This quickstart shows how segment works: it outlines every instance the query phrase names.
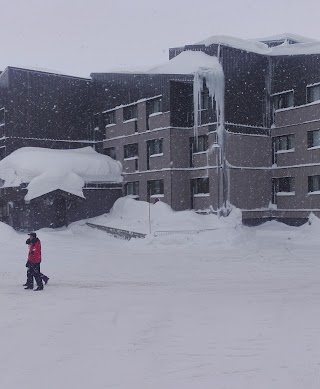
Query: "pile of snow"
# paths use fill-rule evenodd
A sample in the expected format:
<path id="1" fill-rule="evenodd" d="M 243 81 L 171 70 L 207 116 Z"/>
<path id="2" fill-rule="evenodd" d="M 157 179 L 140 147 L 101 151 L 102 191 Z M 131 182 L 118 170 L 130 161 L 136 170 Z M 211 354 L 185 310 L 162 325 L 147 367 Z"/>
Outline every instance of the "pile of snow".
<path id="1" fill-rule="evenodd" d="M 28 201 L 47 193 L 59 189 L 84 198 L 82 190 L 85 182 L 122 182 L 121 172 L 122 172 L 121 164 L 109 157 L 98 153 L 90 147 L 68 150 L 60 150 L 31 147 L 25 147 L 15 151 L 4 159 L 0 161 L 0 178 L 2 181 L 2 187 L 15 187 L 24 183 L 28 184 L 28 192 L 25 198 Z"/>
<path id="2" fill-rule="evenodd" d="M 193 74 L 200 69 L 212 69 L 215 73 L 219 74 L 223 74 L 223 70 L 221 65 L 216 57 L 207 55 L 203 52 L 199 51 L 184 51 L 169 61 L 159 66 L 150 69 L 145 73 L 152 74 Z"/>
<path id="3" fill-rule="evenodd" d="M 229 229 L 235 228 L 241 224 L 241 212 L 235 208 L 231 213 L 229 217 L 225 218 L 219 218 L 216 214 L 201 215 L 192 210 L 175 212 L 167 203 L 159 201 L 153 204 L 143 201 L 139 201 L 135 200 L 129 196 L 126 196 L 117 200 L 109 214 L 107 214 L 91 219 L 92 223 L 117 228 L 129 230 L 144 233 L 154 232 L 159 231 L 203 230 Z"/>
<path id="4" fill-rule="evenodd" d="M 0 244 L 5 244 L 5 246 L 9 242 L 13 243 L 14 239 L 19 238 L 19 234 L 10 226 L 2 222 L 0 222 Z"/>

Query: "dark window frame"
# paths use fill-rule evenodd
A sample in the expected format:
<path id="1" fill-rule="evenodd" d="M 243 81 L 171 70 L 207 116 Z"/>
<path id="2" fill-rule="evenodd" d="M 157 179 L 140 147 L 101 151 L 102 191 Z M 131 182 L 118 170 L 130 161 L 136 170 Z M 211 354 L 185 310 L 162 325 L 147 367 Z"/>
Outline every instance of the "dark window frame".
<path id="1" fill-rule="evenodd" d="M 105 126 L 111 125 L 112 124 L 116 124 L 116 113 L 114 109 L 113 111 L 111 111 L 103 113 L 103 122 Z"/>
<path id="2" fill-rule="evenodd" d="M 210 177 L 199 177 L 197 178 L 191 179 L 191 183 L 192 191 L 193 195 L 206 195 L 210 193 L 209 178 Z"/>
<path id="3" fill-rule="evenodd" d="M 133 181 L 129 182 L 126 182 L 125 187 L 125 191 L 126 195 L 136 196 L 139 197 L 139 181 Z M 133 193 L 128 193 L 131 192 Z"/>
<path id="4" fill-rule="evenodd" d="M 137 119 L 138 117 L 138 109 L 137 104 L 132 104 L 134 105 L 128 105 L 130 106 L 123 107 L 123 121 L 125 122 L 132 119 Z"/>
<path id="5" fill-rule="evenodd" d="M 285 91 L 280 93 L 276 93 L 272 95 L 272 104 L 273 110 L 274 112 L 281 109 L 289 108 L 294 107 L 294 90 L 288 90 L 290 91 Z"/>
<path id="6" fill-rule="evenodd" d="M 320 175 L 315 175 L 311 176 L 308 176 L 308 193 L 316 192 L 320 191 Z"/>
<path id="7" fill-rule="evenodd" d="M 84 189 L 109 189 L 110 187 L 110 183 L 102 182 L 86 182 L 84 186 Z"/>
<path id="8" fill-rule="evenodd" d="M 296 147 L 295 146 L 294 142 L 295 138 L 294 134 L 286 134 L 284 135 L 278 136 L 273 138 L 274 145 L 275 149 L 275 152 L 288 150 L 292 150 Z"/>
<path id="9" fill-rule="evenodd" d="M 104 148 L 103 151 L 104 155 L 106 155 L 115 160 L 117 159 L 116 156 L 117 152 L 116 154 L 116 147 L 106 147 L 108 148 Z"/>
<path id="10" fill-rule="evenodd" d="M 155 180 L 148 180 L 147 183 L 148 195 L 149 199 L 151 196 L 157 196 L 164 195 L 164 180 L 162 179 L 159 179 Z"/>
<path id="11" fill-rule="evenodd" d="M 3 107 L 1 108 L 0 109 L 0 127 L 5 126 L 5 108 Z"/>
<path id="12" fill-rule="evenodd" d="M 312 103 L 316 101 L 320 101 L 320 83 L 316 84 L 307 86 L 306 100 L 307 104 Z M 315 97 L 316 94 L 317 96 L 317 98 L 313 98 Z"/>
<path id="13" fill-rule="evenodd" d="M 275 178 L 275 192 L 278 193 L 294 193 L 295 191 L 295 177 L 289 176 L 284 176 L 286 177 L 281 177 Z"/>
<path id="14" fill-rule="evenodd" d="M 158 113 L 162 113 L 162 99 L 160 96 L 159 98 L 155 98 L 150 100 L 148 100 L 147 104 L 147 108 L 148 116 Z"/>
<path id="15" fill-rule="evenodd" d="M 193 154 L 205 152 L 208 150 L 208 144 L 209 146 L 208 139 L 208 135 L 207 134 L 203 135 L 200 135 L 197 137 L 190 138 L 193 145 L 192 150 L 193 150 Z"/>
<path id="16" fill-rule="evenodd" d="M 162 155 L 163 153 L 163 138 L 157 138 L 155 139 L 149 140 L 147 141 L 148 153 L 149 156 L 158 155 Z"/>
<path id="17" fill-rule="evenodd" d="M 307 149 L 320 146 L 320 129 L 315 129 L 317 130 L 312 130 L 307 132 Z M 315 144 L 315 136 L 314 136 L 317 132 L 318 136 L 319 139 L 317 140 L 318 144 Z"/>
<path id="18" fill-rule="evenodd" d="M 139 150 L 138 143 L 131 143 L 133 144 L 128 144 L 124 145 L 124 159 L 128 159 L 133 158 L 137 159 L 139 156 Z"/>

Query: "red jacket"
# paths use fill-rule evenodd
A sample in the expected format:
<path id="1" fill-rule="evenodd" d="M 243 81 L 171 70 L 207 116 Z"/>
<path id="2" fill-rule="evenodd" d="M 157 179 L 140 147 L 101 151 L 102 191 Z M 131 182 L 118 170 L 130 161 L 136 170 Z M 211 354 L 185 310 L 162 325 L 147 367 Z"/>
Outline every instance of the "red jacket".
<path id="1" fill-rule="evenodd" d="M 41 263 L 42 256 L 41 255 L 41 243 L 39 239 L 37 237 L 35 241 L 35 242 L 29 246 L 29 248 L 28 261 L 32 263 Z"/>

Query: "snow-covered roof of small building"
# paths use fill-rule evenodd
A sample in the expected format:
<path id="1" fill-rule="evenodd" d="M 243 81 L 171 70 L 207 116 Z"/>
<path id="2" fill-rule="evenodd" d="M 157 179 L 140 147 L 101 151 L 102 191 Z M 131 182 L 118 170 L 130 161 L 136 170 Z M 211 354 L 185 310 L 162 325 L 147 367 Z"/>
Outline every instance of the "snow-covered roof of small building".
<path id="1" fill-rule="evenodd" d="M 122 182 L 122 168 L 120 163 L 107 156 L 98 153 L 90 147 L 68 150 L 61 150 L 31 147 L 24 147 L 15 151 L 5 158 L 0 161 L 0 178 L 3 182 L 2 187 L 14 187 L 19 186 L 23 183 L 27 184 L 28 192 L 24 199 L 28 201 L 58 189 L 68 192 L 81 197 L 84 197 L 82 190 L 85 182 L 107 182 L 118 183 Z"/>
<path id="2" fill-rule="evenodd" d="M 213 69 L 217 71 L 215 72 L 224 73 L 221 65 L 216 57 L 208 55 L 201 51 L 192 51 L 188 50 L 184 51 L 172 59 L 161 65 L 152 68 L 144 73 L 151 74 L 192 74 L 202 68 L 209 69 Z"/>

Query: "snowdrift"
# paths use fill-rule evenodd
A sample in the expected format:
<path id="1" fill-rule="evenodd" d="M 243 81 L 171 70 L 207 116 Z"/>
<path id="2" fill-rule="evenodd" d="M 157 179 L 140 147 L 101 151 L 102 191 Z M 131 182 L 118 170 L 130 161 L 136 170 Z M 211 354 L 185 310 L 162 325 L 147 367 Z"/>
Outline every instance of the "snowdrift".
<path id="1" fill-rule="evenodd" d="M 129 196 L 117 200 L 109 214 L 98 217 L 90 220 L 92 223 L 144 233 L 149 233 L 151 228 L 151 232 L 162 231 L 193 230 L 219 229 L 224 228 L 234 228 L 241 224 L 241 212 L 235 208 L 231 213 L 229 217 L 225 218 L 220 218 L 216 215 L 212 214 L 206 215 L 200 215 L 193 211 L 182 211 L 176 212 L 166 203 L 159 201 L 155 204 L 151 204 L 147 202 L 135 200 Z"/>

